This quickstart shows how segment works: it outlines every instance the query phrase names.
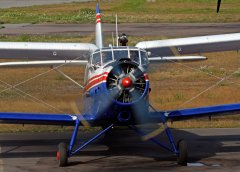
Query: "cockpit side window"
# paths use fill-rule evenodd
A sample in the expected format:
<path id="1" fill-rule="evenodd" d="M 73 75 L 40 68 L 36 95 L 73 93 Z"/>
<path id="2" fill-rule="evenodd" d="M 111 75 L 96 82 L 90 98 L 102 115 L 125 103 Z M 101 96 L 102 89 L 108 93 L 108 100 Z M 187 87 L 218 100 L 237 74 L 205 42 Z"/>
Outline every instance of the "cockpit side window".
<path id="1" fill-rule="evenodd" d="M 139 51 L 135 50 L 131 50 L 130 53 L 130 59 L 134 62 L 138 63 L 139 65 Z"/>
<path id="2" fill-rule="evenodd" d="M 99 51 L 98 53 L 93 54 L 92 60 L 92 64 L 96 66 L 101 66 L 101 59 Z"/>
<path id="3" fill-rule="evenodd" d="M 124 58 L 129 58 L 128 54 L 128 50 L 114 50 L 114 59 L 117 60 Z"/>
<path id="4" fill-rule="evenodd" d="M 103 51 L 101 52 L 102 56 L 102 60 L 103 64 L 108 63 L 108 62 L 113 60 L 112 53 L 112 51 Z"/>
<path id="5" fill-rule="evenodd" d="M 142 51 L 140 51 L 141 57 L 141 61 L 142 65 L 147 65 L 148 63 L 148 57 L 146 52 Z"/>

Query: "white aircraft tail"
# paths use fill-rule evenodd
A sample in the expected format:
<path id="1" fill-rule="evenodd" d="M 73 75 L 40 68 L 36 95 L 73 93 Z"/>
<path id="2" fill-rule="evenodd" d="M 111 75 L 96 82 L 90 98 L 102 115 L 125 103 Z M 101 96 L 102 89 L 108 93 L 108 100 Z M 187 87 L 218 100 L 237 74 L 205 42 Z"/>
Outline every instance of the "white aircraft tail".
<path id="1" fill-rule="evenodd" d="M 97 4 L 96 9 L 96 45 L 98 48 L 102 48 L 103 46 L 103 38 L 102 33 L 101 20 L 101 16 L 100 11 L 99 4 Z"/>

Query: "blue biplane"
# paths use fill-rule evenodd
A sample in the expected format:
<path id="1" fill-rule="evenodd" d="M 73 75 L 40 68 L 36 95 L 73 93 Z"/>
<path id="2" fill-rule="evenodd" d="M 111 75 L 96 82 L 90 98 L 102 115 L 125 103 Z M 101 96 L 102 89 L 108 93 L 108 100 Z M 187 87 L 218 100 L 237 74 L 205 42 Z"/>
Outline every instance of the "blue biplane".
<path id="1" fill-rule="evenodd" d="M 204 36 L 163 40 L 145 41 L 137 43 L 135 46 L 127 46 L 128 41 L 126 35 L 124 34 L 118 38 L 118 44 L 122 46 L 115 46 L 103 47 L 103 41 L 101 23 L 101 16 L 99 7 L 97 4 L 96 13 L 96 44 L 86 43 L 58 43 L 14 42 L 0 42 L 0 58 L 27 58 L 29 61 L 7 62 L 0 63 L 0 67 L 50 66 L 54 68 L 63 65 L 86 65 L 85 75 L 83 100 L 84 109 L 82 113 L 77 115 L 67 114 L 15 113 L 3 112 L 0 113 L 0 120 L 13 123 L 51 124 L 70 125 L 75 125 L 69 145 L 65 143 L 60 143 L 58 148 L 57 157 L 59 161 L 59 166 L 66 166 L 69 158 L 83 149 L 92 142 L 110 130 L 115 126 L 128 126 L 138 132 L 139 134 L 144 135 L 145 134 L 136 127 L 137 124 L 156 123 L 162 123 L 169 140 L 171 147 L 169 147 L 155 138 L 150 139 L 159 145 L 163 148 L 175 154 L 178 158 L 178 163 L 185 166 L 187 162 L 187 148 L 185 140 L 181 140 L 176 143 L 166 122 L 169 120 L 184 120 L 192 118 L 220 114 L 227 112 L 235 112 L 240 110 L 240 104 L 226 104 L 222 105 L 165 111 L 157 111 L 150 107 L 149 101 L 150 83 L 147 72 L 148 66 L 152 63 L 164 61 L 187 60 L 203 60 L 207 58 L 200 56 L 183 56 L 186 54 L 202 52 L 232 50 L 238 50 L 240 43 L 240 33 Z M 80 125 L 102 126 L 103 130 L 82 145 L 74 146 L 78 131 Z M 173 56 L 169 55 L 167 49 L 172 47 L 177 48 L 182 56 Z M 86 58 L 86 53 L 91 55 Z"/>

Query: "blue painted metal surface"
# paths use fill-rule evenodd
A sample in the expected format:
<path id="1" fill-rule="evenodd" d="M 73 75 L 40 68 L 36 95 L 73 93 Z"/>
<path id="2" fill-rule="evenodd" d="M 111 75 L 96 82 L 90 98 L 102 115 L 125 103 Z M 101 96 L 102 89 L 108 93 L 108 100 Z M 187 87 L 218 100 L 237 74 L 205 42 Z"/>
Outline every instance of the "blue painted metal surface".
<path id="1" fill-rule="evenodd" d="M 100 13 L 100 11 L 99 4 L 97 2 L 96 9 L 96 14 L 99 13 Z"/>
<path id="2" fill-rule="evenodd" d="M 240 111 L 240 104 L 223 104 L 225 105 L 209 106 L 205 107 L 193 108 L 178 110 L 169 111 L 168 114 L 167 118 L 175 119 L 176 118 L 192 117 L 199 116 L 209 115 L 213 114 L 229 112 Z"/>
<path id="3" fill-rule="evenodd" d="M 100 132 L 95 136 L 86 142 L 74 151 L 69 153 L 71 154 L 69 155 L 73 155 L 77 153 L 91 143 L 97 139 L 112 128 L 114 125 L 115 124 L 111 124 L 111 125 Z"/>
<path id="4" fill-rule="evenodd" d="M 168 124 L 164 124 L 165 131 L 170 143 L 171 143 L 172 147 L 171 151 L 172 149 L 172 153 L 173 152 L 178 155 L 179 155 L 179 151 L 177 149 L 173 136 L 170 130 L 167 125 Z"/>
<path id="5" fill-rule="evenodd" d="M 240 111 L 240 104 L 238 103 L 236 104 L 226 104 L 222 105 L 210 106 L 195 108 L 182 109 L 169 111 L 165 111 L 149 112 L 149 118 L 157 121 L 162 116 L 167 119 L 178 120 L 182 120 L 197 117 L 201 117 L 205 116 L 214 115 L 231 112 L 235 112 Z"/>
<path id="6" fill-rule="evenodd" d="M 81 117 L 78 115 L 59 114 L 51 114 L 33 113 L 13 113 L 1 112 L 0 115 L 0 120 L 6 121 L 10 121 L 12 123 L 23 123 L 27 122 L 33 124 L 46 124 L 44 123 L 51 124 L 58 124 L 65 125 L 63 124 L 70 125 L 74 125 L 76 120 L 79 120 L 83 118 L 85 120 L 89 122 L 91 122 L 95 120 L 94 116 L 85 114 L 81 115 Z"/>
<path id="7" fill-rule="evenodd" d="M 78 120 L 76 120 L 75 128 L 74 129 L 71 140 L 70 141 L 68 155 L 70 158 L 72 150 L 74 146 L 78 132 L 79 127 L 80 123 L 80 121 Z"/>
<path id="8" fill-rule="evenodd" d="M 77 117 L 76 115 L 58 114 L 50 114 L 32 113 L 13 113 L 1 112 L 0 115 L 0 120 L 17 120 L 34 121 L 58 121 L 71 122 L 76 121 L 74 120 L 78 118 Z"/>

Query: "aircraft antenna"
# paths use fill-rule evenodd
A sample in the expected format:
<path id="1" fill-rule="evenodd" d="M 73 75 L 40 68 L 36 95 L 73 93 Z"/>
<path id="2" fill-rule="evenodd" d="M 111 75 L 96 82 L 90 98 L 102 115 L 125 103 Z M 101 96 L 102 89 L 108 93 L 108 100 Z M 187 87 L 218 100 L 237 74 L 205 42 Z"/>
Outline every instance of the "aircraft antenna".
<path id="1" fill-rule="evenodd" d="M 112 31 L 112 42 L 113 44 L 112 45 L 114 46 L 114 41 L 115 43 L 114 37 L 114 33 Z"/>
<path id="2" fill-rule="evenodd" d="M 118 48 L 118 24 L 117 13 L 116 15 L 116 44 Z"/>

